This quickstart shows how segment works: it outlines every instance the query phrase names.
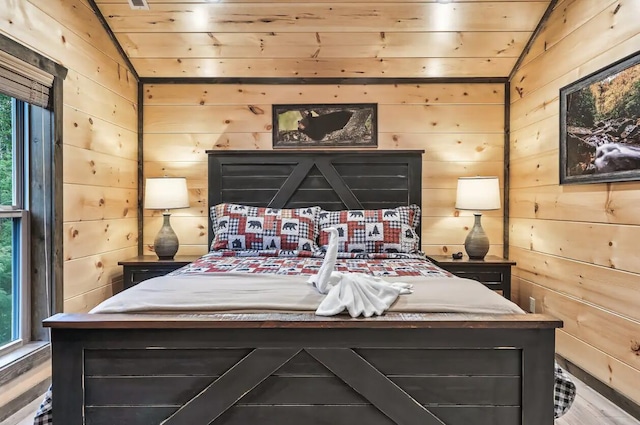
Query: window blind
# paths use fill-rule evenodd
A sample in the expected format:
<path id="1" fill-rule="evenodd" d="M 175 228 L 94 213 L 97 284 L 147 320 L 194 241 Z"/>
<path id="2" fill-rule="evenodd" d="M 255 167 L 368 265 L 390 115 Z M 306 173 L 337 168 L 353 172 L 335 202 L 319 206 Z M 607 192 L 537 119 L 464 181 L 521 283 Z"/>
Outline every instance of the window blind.
<path id="1" fill-rule="evenodd" d="M 15 98 L 38 106 L 45 107 L 49 106 L 49 97 L 54 77 L 50 74 L 41 70 L 0 50 L 0 91 Z"/>

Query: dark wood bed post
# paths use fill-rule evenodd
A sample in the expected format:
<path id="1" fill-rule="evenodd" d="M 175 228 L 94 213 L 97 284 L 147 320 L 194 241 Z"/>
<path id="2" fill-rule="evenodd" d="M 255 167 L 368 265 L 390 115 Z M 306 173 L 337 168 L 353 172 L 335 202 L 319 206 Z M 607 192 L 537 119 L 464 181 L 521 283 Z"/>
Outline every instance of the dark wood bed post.
<path id="1" fill-rule="evenodd" d="M 538 330 L 541 335 L 529 335 L 523 346 L 522 399 L 522 411 L 523 425 L 536 424 L 554 424 L 554 411 L 547 406 L 554 404 L 554 391 L 541 391 L 539 389 L 554 388 L 555 329 Z"/>
<path id="2" fill-rule="evenodd" d="M 73 330 L 59 329 L 52 330 L 51 334 L 52 360 L 52 381 L 55 386 L 55 395 L 52 399 L 53 412 L 55 412 L 54 424 L 84 424 L 83 410 L 84 404 L 83 388 L 84 346 L 82 339 L 78 337 L 78 332 Z"/>

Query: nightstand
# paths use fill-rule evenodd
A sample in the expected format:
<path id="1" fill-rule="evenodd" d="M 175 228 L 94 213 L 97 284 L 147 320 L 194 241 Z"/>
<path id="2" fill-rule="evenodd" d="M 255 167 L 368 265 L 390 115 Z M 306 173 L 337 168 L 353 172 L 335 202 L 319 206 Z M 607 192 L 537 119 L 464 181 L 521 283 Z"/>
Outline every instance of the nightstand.
<path id="1" fill-rule="evenodd" d="M 488 255 L 484 260 L 472 260 L 465 256 L 461 260 L 454 260 L 451 256 L 439 255 L 428 256 L 440 267 L 462 278 L 467 278 L 479 281 L 492 290 L 500 290 L 505 298 L 510 299 L 511 295 L 511 267 L 517 264 L 513 261 L 508 260 L 500 257 Z"/>
<path id="2" fill-rule="evenodd" d="M 134 257 L 117 263 L 123 267 L 123 289 L 127 289 L 145 280 L 155 277 L 165 275 L 198 259 L 200 256 L 177 256 L 172 260 L 160 260 L 155 256 L 142 256 Z"/>

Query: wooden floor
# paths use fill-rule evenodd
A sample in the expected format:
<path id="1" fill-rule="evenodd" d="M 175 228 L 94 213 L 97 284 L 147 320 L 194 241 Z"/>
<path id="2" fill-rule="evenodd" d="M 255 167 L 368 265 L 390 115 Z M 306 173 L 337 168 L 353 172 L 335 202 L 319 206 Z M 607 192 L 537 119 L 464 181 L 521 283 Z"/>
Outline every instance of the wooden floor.
<path id="1" fill-rule="evenodd" d="M 574 377 L 572 377 L 577 387 L 577 397 L 569 411 L 562 417 L 555 421 L 555 425 L 640 425 L 640 422 L 603 397 L 585 384 Z"/>
<path id="2" fill-rule="evenodd" d="M 640 425 L 640 422 L 623 411 L 580 381 L 573 377 L 573 379 L 578 388 L 578 395 L 573 405 L 568 413 L 561 418 L 555 421 L 555 425 Z M 0 425 L 33 425 L 33 414 L 38 407 L 40 401 L 36 400 L 12 417 L 1 423 Z"/>

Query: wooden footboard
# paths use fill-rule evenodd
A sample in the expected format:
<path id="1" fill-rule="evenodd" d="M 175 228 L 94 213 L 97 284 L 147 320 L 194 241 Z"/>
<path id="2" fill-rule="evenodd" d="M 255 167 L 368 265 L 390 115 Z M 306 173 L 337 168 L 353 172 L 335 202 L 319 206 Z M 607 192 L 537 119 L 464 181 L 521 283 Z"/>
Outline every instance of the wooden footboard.
<path id="1" fill-rule="evenodd" d="M 58 314 L 45 322 L 52 330 L 53 382 L 53 425 L 120 425 L 279 424 L 350 424 L 543 425 L 553 425 L 553 401 L 554 329 L 562 323 L 543 315 L 390 314 L 376 319 L 347 319 L 323 318 L 308 314 L 225 314 L 168 316 L 134 315 L 88 315 Z"/>

